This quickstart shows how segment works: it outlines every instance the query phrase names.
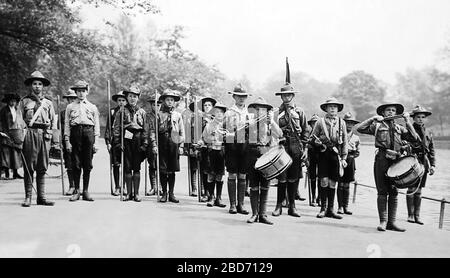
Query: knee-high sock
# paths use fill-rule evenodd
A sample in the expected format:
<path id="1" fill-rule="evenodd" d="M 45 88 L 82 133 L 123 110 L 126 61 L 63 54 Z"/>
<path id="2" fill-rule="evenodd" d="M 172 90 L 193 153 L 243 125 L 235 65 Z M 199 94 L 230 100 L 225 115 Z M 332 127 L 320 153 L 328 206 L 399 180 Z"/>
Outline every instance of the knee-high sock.
<path id="1" fill-rule="evenodd" d="M 71 171 L 73 171 L 74 185 L 75 188 L 78 192 L 80 188 L 81 171 L 81 169 L 78 169 L 76 168 Z"/>
<path id="2" fill-rule="evenodd" d="M 83 170 L 83 192 L 88 192 L 89 185 L 90 179 L 90 170 Z"/>
<path id="3" fill-rule="evenodd" d="M 116 189 L 119 189 L 121 187 L 120 184 L 120 166 L 113 166 L 113 174 L 115 186 Z"/>
<path id="4" fill-rule="evenodd" d="M 287 188 L 288 198 L 289 206 L 295 207 L 295 196 L 297 192 L 298 188 L 298 181 L 294 182 L 288 182 L 287 184 Z"/>
<path id="5" fill-rule="evenodd" d="M 132 176 L 133 182 L 133 186 L 134 194 L 135 196 L 139 195 L 140 179 L 140 171 L 134 171 L 133 174 L 133 178 Z"/>
<path id="6" fill-rule="evenodd" d="M 132 187 L 133 189 L 132 180 L 132 173 L 130 172 L 126 173 L 125 174 L 125 182 L 127 187 L 127 191 L 128 195 L 133 196 L 133 194 Z"/>
<path id="7" fill-rule="evenodd" d="M 236 178 L 228 178 L 227 185 L 228 189 L 228 193 L 230 202 L 230 205 L 236 205 L 236 189 L 237 185 L 236 182 Z"/>
<path id="8" fill-rule="evenodd" d="M 174 190 L 175 180 L 175 173 L 170 173 L 169 175 L 168 173 L 168 177 L 169 193 L 172 194 L 173 194 Z"/>
<path id="9" fill-rule="evenodd" d="M 75 187 L 74 182 L 73 173 L 74 172 L 70 169 L 71 170 L 67 169 L 67 172 L 69 184 L 69 188 L 73 188 Z"/>
<path id="10" fill-rule="evenodd" d="M 37 170 L 36 175 L 37 194 L 37 199 L 39 200 L 43 200 L 47 199 L 45 197 L 45 172 L 38 172 Z"/>
<path id="11" fill-rule="evenodd" d="M 167 189 L 168 177 L 167 173 L 160 173 L 160 178 L 161 188 L 163 192 L 163 193 L 167 193 Z"/>
<path id="12" fill-rule="evenodd" d="M 29 172 L 29 174 L 26 170 L 24 177 L 24 181 L 25 195 L 26 198 L 31 198 L 32 196 L 32 192 L 33 176 L 34 172 L 32 171 Z"/>
<path id="13" fill-rule="evenodd" d="M 279 183 L 277 189 L 277 204 L 281 204 L 284 200 L 286 197 L 286 191 L 287 183 Z"/>
<path id="14" fill-rule="evenodd" d="M 244 204 L 245 195 L 246 189 L 246 179 L 238 179 L 237 189 L 238 199 L 238 205 L 239 205 L 243 206 Z"/>

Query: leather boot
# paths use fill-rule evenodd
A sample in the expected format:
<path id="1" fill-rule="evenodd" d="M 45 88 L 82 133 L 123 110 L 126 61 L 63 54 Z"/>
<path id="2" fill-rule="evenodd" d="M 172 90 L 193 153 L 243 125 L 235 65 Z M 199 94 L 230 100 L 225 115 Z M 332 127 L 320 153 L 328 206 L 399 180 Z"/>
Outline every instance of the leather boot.
<path id="1" fill-rule="evenodd" d="M 161 173 L 160 176 L 160 180 L 162 189 L 162 193 L 159 202 L 163 202 L 161 203 L 167 202 L 167 174 L 165 173 Z"/>
<path id="2" fill-rule="evenodd" d="M 207 181 L 205 185 L 205 189 L 208 193 L 207 202 L 207 206 L 209 207 L 213 207 L 214 203 L 214 188 L 215 182 L 209 182 Z"/>
<path id="3" fill-rule="evenodd" d="M 174 193 L 175 177 L 175 173 L 172 173 L 168 175 L 169 194 L 169 201 L 175 203 L 179 203 L 179 200 L 175 197 Z"/>
<path id="4" fill-rule="evenodd" d="M 44 179 L 45 172 L 38 172 L 36 173 L 37 193 L 37 205 L 52 206 L 54 206 L 54 202 L 53 202 L 46 200 L 45 193 L 45 177 Z"/>
<path id="5" fill-rule="evenodd" d="M 113 178 L 115 186 L 115 191 L 111 194 L 114 196 L 119 196 L 120 194 L 120 187 L 121 189 L 120 182 L 120 166 L 114 165 L 113 166 Z"/>
<path id="6" fill-rule="evenodd" d="M 344 213 L 343 209 L 344 203 L 343 198 L 344 200 L 343 193 L 343 188 L 341 184 L 339 184 L 337 189 L 337 193 L 338 209 L 337 213 L 339 214 L 343 214 Z"/>
<path id="7" fill-rule="evenodd" d="M 247 220 L 247 223 L 253 223 L 258 221 L 259 209 L 259 203 L 260 197 L 259 188 L 257 187 L 250 189 L 250 200 L 252 212 L 252 216 Z"/>
<path id="8" fill-rule="evenodd" d="M 32 190 L 32 176 L 33 174 L 31 172 L 31 177 L 27 174 L 25 175 L 24 180 L 25 198 L 23 203 L 22 204 L 23 207 L 29 207 L 31 206 Z"/>
<path id="9" fill-rule="evenodd" d="M 72 173 L 74 182 L 74 188 L 75 186 L 74 194 L 76 191 L 80 191 L 80 187 L 81 173 L 81 169 L 72 169 Z"/>
<path id="10" fill-rule="evenodd" d="M 231 214 L 235 214 L 237 213 L 236 200 L 236 187 L 237 187 L 236 183 L 236 179 L 228 179 L 227 185 L 228 189 L 228 193 L 230 202 L 230 206 L 229 213 Z"/>
<path id="11" fill-rule="evenodd" d="M 238 201 L 237 210 L 238 213 L 246 215 L 249 214 L 244 205 L 245 194 L 246 188 L 246 179 L 238 179 L 237 192 Z"/>
<path id="12" fill-rule="evenodd" d="M 273 216 L 277 217 L 281 215 L 282 213 L 282 203 L 284 199 L 285 201 L 286 195 L 286 191 L 287 183 L 278 183 L 277 192 L 277 201 L 275 209 L 272 213 Z"/>
<path id="13" fill-rule="evenodd" d="M 90 170 L 83 170 L 83 195 L 82 199 L 86 201 L 94 201 L 94 199 L 90 197 L 89 190 L 90 174 Z"/>
<path id="14" fill-rule="evenodd" d="M 288 200 L 289 204 L 288 215 L 296 217 L 300 217 L 300 214 L 298 214 L 295 205 L 295 198 L 296 194 L 298 191 L 298 182 L 288 182 L 287 184 Z"/>
<path id="15" fill-rule="evenodd" d="M 134 197 L 134 201 L 137 202 L 141 202 L 141 198 L 139 196 L 140 178 L 140 171 L 134 171 L 133 176 L 133 183 Z"/>
<path id="16" fill-rule="evenodd" d="M 75 191 L 75 187 L 73 175 L 73 171 L 68 169 L 67 172 L 68 179 L 69 183 L 69 189 L 65 194 L 66 196 L 70 196 L 73 195 L 74 191 Z"/>
<path id="17" fill-rule="evenodd" d="M 216 198 L 214 203 L 214 207 L 215 206 L 223 208 L 227 206 L 221 202 L 221 197 L 223 185 L 223 181 L 217 181 L 215 182 L 216 186 Z"/>
<path id="18" fill-rule="evenodd" d="M 377 198 L 377 206 L 379 217 L 380 224 L 377 228 L 378 231 L 386 231 L 387 221 L 387 196 L 383 195 L 378 195 Z"/>
<path id="19" fill-rule="evenodd" d="M 348 209 L 350 194 L 350 188 L 348 187 L 344 188 L 343 189 L 343 206 L 344 214 L 348 215 L 352 215 L 352 212 L 349 210 Z"/>
<path id="20" fill-rule="evenodd" d="M 334 203 L 336 191 L 336 189 L 328 187 L 328 197 L 327 195 L 328 202 L 328 206 L 327 211 L 325 216 L 328 217 L 336 219 L 342 219 L 342 216 L 339 215 L 334 212 Z"/>
<path id="21" fill-rule="evenodd" d="M 389 195 L 388 200 L 388 222 L 385 229 L 400 232 L 404 232 L 407 230 L 397 226 L 395 222 L 396 222 L 396 216 L 398 203 L 398 199 L 397 196 L 395 196 Z"/>
<path id="22" fill-rule="evenodd" d="M 125 198 L 124 197 L 124 201 L 128 201 L 133 200 L 133 179 L 131 171 L 130 173 L 125 173 L 125 182 L 127 189 L 127 194 Z"/>
<path id="23" fill-rule="evenodd" d="M 418 193 L 414 194 L 414 215 L 415 223 L 420 224 L 418 225 L 423 225 L 424 223 L 420 220 L 420 216 L 421 200 L 421 193 Z"/>
<path id="24" fill-rule="evenodd" d="M 286 186 L 285 189 L 286 187 L 284 194 L 285 197 L 282 201 L 282 207 L 288 208 L 289 203 L 288 202 L 287 195 L 288 197 L 287 190 L 287 184 L 286 182 Z"/>
<path id="25" fill-rule="evenodd" d="M 259 222 L 264 224 L 273 225 L 273 222 L 272 222 L 268 220 L 266 212 L 267 212 L 267 203 L 269 187 L 261 187 L 259 205 Z"/>
<path id="26" fill-rule="evenodd" d="M 197 197 L 197 179 L 196 170 L 191 170 L 191 176 L 190 174 L 191 184 L 191 195 L 189 196 L 196 197 Z"/>
<path id="27" fill-rule="evenodd" d="M 406 195 L 406 201 L 407 207 L 408 217 L 407 221 L 411 223 L 415 223 L 414 212 L 414 199 L 415 199 L 413 194 L 409 195 Z M 413 193 L 411 191 L 410 193 L 408 189 L 407 194 Z"/>
<path id="28" fill-rule="evenodd" d="M 320 198 L 321 208 L 319 213 L 317 216 L 317 218 L 321 218 L 325 217 L 327 209 L 327 194 L 326 194 L 328 187 L 324 187 L 320 186 Z"/>
<path id="29" fill-rule="evenodd" d="M 150 182 L 151 188 L 149 191 L 145 193 L 145 196 L 152 196 L 156 194 L 156 174 L 154 170 L 149 169 Z"/>

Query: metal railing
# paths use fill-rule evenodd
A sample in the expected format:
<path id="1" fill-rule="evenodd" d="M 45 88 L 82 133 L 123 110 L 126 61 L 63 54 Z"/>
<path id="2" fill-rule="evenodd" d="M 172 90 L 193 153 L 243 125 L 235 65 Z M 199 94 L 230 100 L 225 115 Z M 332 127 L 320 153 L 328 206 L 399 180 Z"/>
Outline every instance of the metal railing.
<path id="1" fill-rule="evenodd" d="M 439 200 L 439 199 L 423 196 L 420 198 L 441 203 L 440 207 L 439 224 L 439 229 L 441 229 L 443 228 L 444 216 L 445 206 L 446 204 L 450 204 L 450 202 L 443 198 Z M 354 184 L 353 197 L 352 203 L 356 203 L 356 199 L 357 187 L 360 186 L 368 188 L 376 189 L 376 187 L 359 183 L 356 181 L 352 184 Z M 402 194 L 406 195 L 406 193 L 399 191 L 400 194 Z"/>

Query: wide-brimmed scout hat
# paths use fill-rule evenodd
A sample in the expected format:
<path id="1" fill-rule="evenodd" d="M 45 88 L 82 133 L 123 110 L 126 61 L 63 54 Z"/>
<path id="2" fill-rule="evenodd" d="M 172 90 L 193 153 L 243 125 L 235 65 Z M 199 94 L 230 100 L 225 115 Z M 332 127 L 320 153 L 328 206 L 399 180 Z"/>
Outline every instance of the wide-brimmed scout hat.
<path id="1" fill-rule="evenodd" d="M 117 102 L 118 98 L 121 97 L 125 99 L 126 99 L 126 94 L 125 96 L 124 91 L 119 91 L 119 92 L 113 95 L 112 98 L 113 101 Z"/>
<path id="2" fill-rule="evenodd" d="M 180 96 L 179 92 L 175 90 L 169 89 L 165 89 L 163 93 L 159 98 L 159 101 L 163 102 L 166 97 L 173 97 L 175 101 L 179 101 L 181 97 Z"/>
<path id="3" fill-rule="evenodd" d="M 128 94 L 133 94 L 138 96 L 138 98 L 141 94 L 140 88 L 134 85 L 133 85 L 128 89 L 123 90 L 123 94 L 126 96 L 128 96 Z"/>
<path id="4" fill-rule="evenodd" d="M 218 101 L 213 98 L 208 96 L 209 97 L 205 97 L 200 100 L 199 100 L 198 104 L 200 105 L 202 111 L 204 110 L 203 107 L 205 102 L 209 101 L 212 102 L 212 103 L 214 107 L 217 102 Z M 192 111 L 194 111 L 195 102 L 193 102 L 189 104 L 189 109 Z"/>
<path id="5" fill-rule="evenodd" d="M 35 72 L 31 73 L 31 76 L 27 78 L 24 82 L 24 83 L 26 86 L 30 86 L 34 80 L 38 80 L 42 81 L 42 82 L 44 86 L 48 86 L 51 84 L 49 80 L 46 78 L 44 76 L 40 71 L 33 71 Z"/>
<path id="6" fill-rule="evenodd" d="M 281 87 L 280 91 L 275 93 L 275 95 L 291 94 L 295 94 L 300 92 L 295 90 L 294 89 L 292 85 L 291 85 L 289 64 L 288 61 L 288 57 L 286 57 L 286 71 L 285 84 Z"/>
<path id="7" fill-rule="evenodd" d="M 65 94 L 63 94 L 62 98 L 76 98 L 78 97 L 74 90 L 70 89 L 69 88 Z"/>
<path id="8" fill-rule="evenodd" d="M 314 122 L 317 122 L 320 118 L 317 114 L 313 114 L 310 120 L 309 119 L 307 123 L 310 124 Z"/>
<path id="9" fill-rule="evenodd" d="M 338 106 L 338 112 L 341 112 L 343 110 L 344 106 L 344 104 L 340 102 L 334 97 L 329 97 L 325 102 L 320 105 L 320 107 L 323 111 L 327 112 L 326 109 L 327 105 L 334 104 Z"/>
<path id="10" fill-rule="evenodd" d="M 273 106 L 268 103 L 263 97 L 258 97 L 256 100 L 248 105 L 248 108 L 257 108 L 261 107 L 269 109 L 269 110 L 273 108 Z"/>
<path id="11" fill-rule="evenodd" d="M 82 80 L 78 80 L 75 84 L 76 85 L 74 85 L 69 88 L 73 90 L 80 89 L 84 89 L 88 90 L 89 86 L 89 85 L 86 81 Z"/>
<path id="12" fill-rule="evenodd" d="M 154 103 L 157 98 L 157 103 L 161 104 L 160 95 L 161 94 L 155 93 L 157 94 L 152 94 L 147 98 L 147 102 Z"/>
<path id="13" fill-rule="evenodd" d="M 223 104 L 218 102 L 214 105 L 213 109 L 222 109 L 224 113 L 225 112 L 227 111 L 227 106 L 226 106 Z"/>
<path id="14" fill-rule="evenodd" d="M 18 102 L 20 101 L 21 97 L 17 94 L 5 94 L 3 100 L 2 98 L 2 102 L 7 103 L 11 100 L 14 99 Z"/>
<path id="15" fill-rule="evenodd" d="M 356 125 L 357 124 L 361 122 L 357 120 L 356 119 L 351 112 L 348 112 L 344 115 L 343 120 L 349 123 L 352 123 Z"/>
<path id="16" fill-rule="evenodd" d="M 433 113 L 429 111 L 425 108 L 419 105 L 418 105 L 414 107 L 410 114 L 411 117 L 413 117 L 418 114 L 423 114 L 427 117 L 431 115 Z"/>
<path id="17" fill-rule="evenodd" d="M 237 84 L 233 89 L 233 91 L 227 93 L 234 95 L 243 96 L 250 96 L 251 94 L 250 95 L 242 85 L 241 83 Z"/>
<path id="18" fill-rule="evenodd" d="M 385 103 L 379 106 L 378 106 L 376 110 L 377 114 L 383 116 L 383 113 L 386 107 L 392 106 L 396 107 L 396 113 L 398 114 L 402 114 L 404 111 L 404 106 L 402 104 L 396 103 Z"/>

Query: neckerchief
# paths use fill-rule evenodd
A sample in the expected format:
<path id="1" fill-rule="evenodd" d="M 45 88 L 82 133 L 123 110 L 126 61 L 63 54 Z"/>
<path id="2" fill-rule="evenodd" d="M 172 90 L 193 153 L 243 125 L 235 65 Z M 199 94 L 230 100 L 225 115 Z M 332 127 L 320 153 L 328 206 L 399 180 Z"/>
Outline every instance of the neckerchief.
<path id="1" fill-rule="evenodd" d="M 171 107 L 171 108 L 165 105 L 162 105 L 161 107 L 161 111 L 167 113 L 168 113 L 167 123 L 167 127 L 169 134 L 172 132 L 172 114 L 174 110 L 174 107 Z"/>

